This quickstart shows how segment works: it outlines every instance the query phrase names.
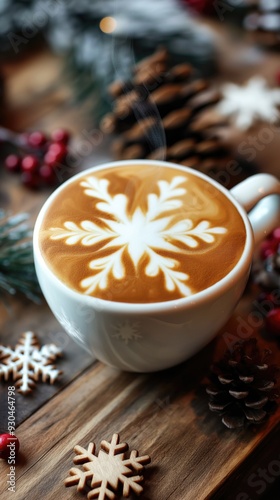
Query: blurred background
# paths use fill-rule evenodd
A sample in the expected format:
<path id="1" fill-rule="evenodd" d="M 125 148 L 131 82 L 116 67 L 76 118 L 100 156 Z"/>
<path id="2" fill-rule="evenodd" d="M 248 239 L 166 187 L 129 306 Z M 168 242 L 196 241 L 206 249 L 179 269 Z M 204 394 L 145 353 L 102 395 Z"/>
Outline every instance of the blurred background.
<path id="1" fill-rule="evenodd" d="M 277 170 L 278 134 L 277 130 L 280 81 L 279 49 L 280 41 L 280 2 L 276 0 L 135 0 L 131 3 L 124 0 L 47 0 L 0 0 L 0 82 L 1 158 L 5 170 L 20 172 L 23 184 L 33 188 L 57 184 L 79 169 L 112 158 L 155 158 L 171 160 L 202 170 L 229 188 L 256 170 Z M 65 147 L 49 149 L 50 142 L 58 142 L 59 136 L 52 138 L 47 134 L 62 128 L 67 133 L 64 142 Z M 32 165 L 22 169 L 21 160 L 30 155 L 37 159 L 36 168 Z M 232 88 L 229 96 L 225 87 L 232 82 L 244 87 Z M 241 117 L 249 111 L 250 120 L 244 124 Z M 138 68 L 139 61 L 150 56 L 147 60 Z M 30 132 L 41 132 L 43 136 L 36 134 L 29 138 Z M 19 157 L 4 161 L 11 154 Z M 262 97 L 263 109 L 259 110 Z M 254 86 L 257 77 L 259 84 Z"/>

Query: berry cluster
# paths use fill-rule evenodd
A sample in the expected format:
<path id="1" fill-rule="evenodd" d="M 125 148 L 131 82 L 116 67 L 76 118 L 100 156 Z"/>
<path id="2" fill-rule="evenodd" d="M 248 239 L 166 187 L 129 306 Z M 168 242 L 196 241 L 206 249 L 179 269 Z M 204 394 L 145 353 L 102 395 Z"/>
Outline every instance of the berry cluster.
<path id="1" fill-rule="evenodd" d="M 22 183 L 26 186 L 35 189 L 42 186 L 55 186 L 58 182 L 58 178 L 56 174 L 56 167 L 60 164 L 65 164 L 68 151 L 68 145 L 70 137 L 69 133 L 63 129 L 57 129 L 48 137 L 43 133 L 39 131 L 17 135 L 13 135 L 9 142 L 16 146 L 17 150 L 16 154 L 9 154 L 5 160 L 5 166 L 8 171 L 16 173 L 20 173 Z"/>
<path id="2" fill-rule="evenodd" d="M 259 301 L 264 301 L 268 304 L 271 304 L 265 318 L 266 327 L 268 332 L 280 337 L 280 227 L 273 231 L 269 236 L 262 244 L 260 250 L 260 261 L 253 269 L 253 274 L 254 280 L 263 290 L 259 297 Z"/>

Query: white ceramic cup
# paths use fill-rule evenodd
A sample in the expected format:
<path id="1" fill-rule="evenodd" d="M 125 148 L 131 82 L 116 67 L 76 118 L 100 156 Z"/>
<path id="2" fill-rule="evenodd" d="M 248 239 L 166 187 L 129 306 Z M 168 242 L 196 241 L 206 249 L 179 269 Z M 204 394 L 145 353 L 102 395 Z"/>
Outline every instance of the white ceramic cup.
<path id="1" fill-rule="evenodd" d="M 53 313 L 69 335 L 101 361 L 107 364 L 126 371 L 147 372 L 161 370 L 175 365 L 189 358 L 206 345 L 226 323 L 243 293 L 249 274 L 255 245 L 280 223 L 280 182 L 273 176 L 266 174 L 259 174 L 251 177 L 229 191 L 210 178 L 191 169 L 163 162 L 145 160 L 109 163 L 80 173 L 58 188 L 45 203 L 37 219 L 34 231 L 34 257 L 38 279 L 44 295 Z M 146 164 L 156 167 L 174 167 L 198 176 L 223 193 L 237 209 L 243 219 L 246 230 L 246 241 L 243 253 L 237 264 L 228 275 L 210 287 L 189 297 L 158 303 L 141 304 L 116 302 L 99 299 L 79 293 L 70 288 L 57 278 L 48 266 L 41 253 L 39 245 L 39 234 L 42 221 L 48 208 L 67 184 L 90 173 L 113 166 L 117 167 L 125 164 L 139 166 Z"/>

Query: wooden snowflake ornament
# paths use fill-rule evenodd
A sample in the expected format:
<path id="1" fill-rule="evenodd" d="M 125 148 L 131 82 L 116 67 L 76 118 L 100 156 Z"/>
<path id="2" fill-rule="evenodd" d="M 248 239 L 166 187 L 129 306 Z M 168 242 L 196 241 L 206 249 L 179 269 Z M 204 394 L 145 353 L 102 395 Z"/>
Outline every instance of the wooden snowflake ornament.
<path id="1" fill-rule="evenodd" d="M 7 381 L 11 376 L 19 393 L 26 394 L 30 393 L 35 386 L 37 381 L 41 378 L 43 382 L 50 381 L 51 385 L 62 372 L 56 369 L 52 362 L 59 356 L 61 356 L 61 350 L 53 344 L 45 345 L 41 347 L 40 346 L 34 332 L 29 331 L 22 334 L 22 336 L 14 349 L 0 345 L 0 378 Z"/>
<path id="2" fill-rule="evenodd" d="M 139 456 L 136 450 L 131 450 L 129 458 L 125 458 L 125 453 L 128 449 L 127 443 L 119 443 L 119 434 L 114 434 L 110 443 L 104 440 L 101 443 L 101 448 L 97 456 L 95 453 L 95 443 L 90 443 L 87 450 L 79 445 L 74 448 L 76 456 L 73 460 L 74 464 L 83 465 L 83 470 L 74 467 L 69 470 L 69 476 L 65 481 L 65 487 L 77 485 L 78 492 L 85 492 L 89 486 L 90 490 L 87 495 L 87 499 L 107 500 L 105 499 L 114 500 L 119 487 L 121 485 L 123 497 L 128 497 L 132 492 L 140 495 L 144 488 L 140 484 L 143 480 L 143 476 L 133 474 L 143 470 L 145 464 L 149 464 L 151 460 L 148 455 L 143 456 Z"/>

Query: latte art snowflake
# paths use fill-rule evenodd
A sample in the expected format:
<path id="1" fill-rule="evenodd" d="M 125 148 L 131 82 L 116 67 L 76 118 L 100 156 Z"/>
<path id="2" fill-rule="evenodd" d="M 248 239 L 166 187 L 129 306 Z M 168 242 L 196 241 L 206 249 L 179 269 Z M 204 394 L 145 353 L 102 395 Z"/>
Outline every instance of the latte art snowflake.
<path id="1" fill-rule="evenodd" d="M 178 289 L 182 296 L 192 295 L 192 291 L 186 283 L 190 277 L 186 272 L 178 271 L 179 263 L 175 256 L 189 249 L 195 249 L 203 242 L 209 244 L 215 243 L 215 236 L 226 233 L 227 229 L 223 227 L 211 227 L 210 221 L 204 220 L 195 225 L 191 219 L 184 219 L 178 222 L 174 222 L 174 211 L 184 205 L 180 197 L 186 195 L 187 190 L 181 186 L 187 179 L 182 176 L 175 176 L 170 183 L 162 179 L 156 183 L 160 194 L 150 193 L 147 197 L 147 208 L 146 213 L 138 206 L 132 214 L 128 213 L 128 197 L 124 194 L 111 195 L 109 191 L 109 181 L 105 179 L 99 179 L 93 176 L 89 176 L 79 184 L 84 188 L 85 195 L 99 200 L 95 206 L 105 216 L 100 216 L 100 225 L 90 220 L 85 220 L 78 224 L 67 220 L 62 227 L 51 228 L 51 240 L 65 240 L 65 245 L 82 245 L 86 247 L 98 245 L 98 251 L 89 263 L 89 267 L 94 273 L 81 281 L 80 286 L 89 296 L 98 288 L 105 291 L 108 287 L 110 274 L 117 280 L 122 280 L 126 278 L 126 270 L 124 260 L 124 252 L 128 253 L 136 271 L 143 257 L 149 257 L 144 271 L 147 277 L 155 277 L 162 273 L 166 289 L 171 292 Z M 106 255 L 99 256 L 100 250 L 106 250 Z M 164 252 L 170 252 L 172 256 L 167 256 Z"/>

